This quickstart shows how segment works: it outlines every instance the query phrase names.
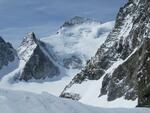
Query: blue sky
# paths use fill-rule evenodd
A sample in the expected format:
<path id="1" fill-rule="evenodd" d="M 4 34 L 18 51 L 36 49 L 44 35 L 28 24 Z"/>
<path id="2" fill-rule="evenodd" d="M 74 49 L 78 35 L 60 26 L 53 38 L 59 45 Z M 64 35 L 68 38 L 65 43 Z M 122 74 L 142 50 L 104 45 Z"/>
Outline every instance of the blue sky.
<path id="1" fill-rule="evenodd" d="M 27 32 L 35 31 L 34 32 L 38 35 L 36 36 L 41 37 L 49 35 L 54 32 L 61 26 L 64 21 L 69 19 L 75 16 L 81 16 L 95 19 L 104 22 L 112 20 L 115 20 L 116 15 L 120 7 L 124 5 L 125 4 L 127 0 L 0 0 L 0 35 L 6 40 L 14 44 L 14 46 L 18 46 L 19 43 Z"/>

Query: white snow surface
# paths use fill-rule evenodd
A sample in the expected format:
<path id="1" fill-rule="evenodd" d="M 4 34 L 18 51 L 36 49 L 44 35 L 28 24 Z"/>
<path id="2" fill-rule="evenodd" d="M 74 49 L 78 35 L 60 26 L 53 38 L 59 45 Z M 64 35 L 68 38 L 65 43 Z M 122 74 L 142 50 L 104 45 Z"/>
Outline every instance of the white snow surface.
<path id="1" fill-rule="evenodd" d="M 38 94 L 28 93 L 30 92 L 17 91 L 13 91 L 0 89 L 0 104 L 1 104 L 0 108 L 0 112 L 3 113 L 61 113 L 59 112 L 64 113 L 149 113 L 150 111 L 150 109 L 144 108 L 139 108 L 125 109 L 121 108 L 115 109 L 109 109 L 93 107 L 88 106 L 75 101 L 64 99 L 58 98 L 51 95 L 47 93 Z"/>
<path id="2" fill-rule="evenodd" d="M 106 95 L 99 97 L 100 95 L 100 91 L 102 86 L 102 82 L 105 75 L 109 73 L 110 73 L 110 75 L 112 74 L 115 69 L 116 68 L 124 62 L 123 60 L 118 60 L 120 61 L 115 62 L 105 73 L 99 80 L 89 80 L 85 81 L 81 84 L 73 84 L 73 86 L 69 88 L 64 92 L 67 93 L 74 93 L 79 94 L 81 99 L 79 101 L 85 104 L 91 105 L 94 106 L 102 107 L 107 108 L 116 108 L 120 107 L 125 108 L 132 108 L 136 107 L 137 103 L 137 100 L 133 101 L 129 100 L 125 100 L 122 96 L 122 98 L 119 98 L 113 101 L 108 101 L 107 99 L 107 95 Z"/>

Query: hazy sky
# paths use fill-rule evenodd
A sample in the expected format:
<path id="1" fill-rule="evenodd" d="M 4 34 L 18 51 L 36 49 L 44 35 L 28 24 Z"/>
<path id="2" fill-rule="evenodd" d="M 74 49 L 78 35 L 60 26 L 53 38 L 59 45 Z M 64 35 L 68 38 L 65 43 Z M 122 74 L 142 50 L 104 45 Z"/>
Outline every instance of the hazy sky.
<path id="1" fill-rule="evenodd" d="M 124 5 L 127 0 L 0 0 L 0 34 L 5 40 L 9 41 L 15 45 L 13 46 L 18 46 L 19 43 L 27 32 L 29 32 L 34 31 L 37 35 L 39 37 L 50 35 L 52 32 L 56 32 L 60 25 L 61 26 L 64 21 L 69 19 L 77 15 L 77 16 L 81 16 L 91 18 L 104 22 L 112 20 L 115 20 L 116 15 L 120 7 Z"/>

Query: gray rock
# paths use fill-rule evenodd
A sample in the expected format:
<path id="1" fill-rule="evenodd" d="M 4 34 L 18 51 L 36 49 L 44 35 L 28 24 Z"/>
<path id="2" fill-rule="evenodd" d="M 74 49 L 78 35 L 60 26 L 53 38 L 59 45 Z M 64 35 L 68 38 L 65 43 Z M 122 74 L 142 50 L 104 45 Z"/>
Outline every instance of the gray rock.
<path id="1" fill-rule="evenodd" d="M 116 99 L 122 97 L 129 100 L 135 100 L 137 97 L 139 100 L 139 106 L 148 106 L 150 105 L 149 86 L 150 79 L 149 78 L 149 63 L 147 62 L 143 62 L 149 58 L 146 57 L 150 56 L 146 53 L 150 50 L 149 49 L 147 45 L 150 44 L 149 42 L 150 34 L 150 1 L 148 0 L 139 0 L 139 2 L 136 0 L 129 0 L 127 4 L 126 3 L 124 7 L 120 8 L 119 12 L 117 16 L 115 26 L 112 32 L 110 33 L 105 42 L 98 50 L 95 56 L 89 61 L 88 61 L 86 66 L 80 73 L 76 75 L 70 83 L 70 84 L 66 86 L 66 87 L 60 96 L 65 97 L 63 94 L 65 94 L 70 87 L 74 84 L 82 84 L 83 81 L 88 80 L 99 80 L 103 75 L 104 77 L 102 84 L 102 88 L 100 88 L 101 91 L 100 96 L 103 95 L 107 95 L 108 97 L 108 101 L 111 101 Z M 105 72 L 108 69 L 116 62 L 120 60 L 124 60 L 124 63 L 120 65 L 116 68 L 112 74 L 108 73 L 104 76 Z M 143 78 L 143 74 L 139 74 L 140 71 L 144 72 L 144 76 Z M 138 81 L 138 78 L 141 78 L 145 80 Z M 140 90 L 143 89 L 142 91 Z"/>
<path id="2" fill-rule="evenodd" d="M 31 33 L 23 40 L 20 51 L 22 51 L 23 48 L 26 48 L 26 50 L 22 52 L 20 52 L 20 58 L 26 61 L 26 62 L 21 74 L 20 75 L 17 79 L 22 80 L 28 81 L 29 80 L 33 79 L 38 80 L 42 80 L 47 78 L 51 78 L 60 74 L 59 68 L 56 66 L 52 60 L 52 58 L 46 47 L 46 44 L 42 42 L 37 39 L 34 33 Z M 23 57 L 28 53 L 29 55 L 31 52 L 31 55 L 26 58 L 27 57 Z M 31 50 L 33 51 L 28 51 Z M 33 45 L 33 49 L 32 47 Z M 29 48 L 31 49 L 28 49 Z"/>
<path id="3" fill-rule="evenodd" d="M 16 51 L 12 46 L 10 43 L 6 42 L 1 38 L 3 37 L 0 37 L 0 70 L 1 68 L 2 70 L 3 66 L 7 66 L 9 63 L 14 61 L 16 56 L 17 56 Z"/>

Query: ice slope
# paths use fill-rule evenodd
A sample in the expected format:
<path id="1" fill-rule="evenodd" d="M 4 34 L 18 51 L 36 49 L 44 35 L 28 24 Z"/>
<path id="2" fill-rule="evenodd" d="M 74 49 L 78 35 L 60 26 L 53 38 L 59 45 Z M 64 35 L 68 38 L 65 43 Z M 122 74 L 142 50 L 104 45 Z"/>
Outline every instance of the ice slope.
<path id="1" fill-rule="evenodd" d="M 140 108 L 124 109 L 120 108 L 114 109 L 98 108 L 85 105 L 75 101 L 67 100 L 55 97 L 47 93 L 37 94 L 35 94 L 27 92 L 12 91 L 8 90 L 4 90 L 0 89 L 0 104 L 1 104 L 0 108 L 0 112 L 3 113 L 128 113 L 149 113 L 150 111 L 150 109 L 144 108 Z"/>

